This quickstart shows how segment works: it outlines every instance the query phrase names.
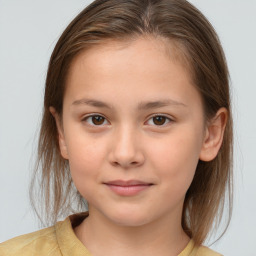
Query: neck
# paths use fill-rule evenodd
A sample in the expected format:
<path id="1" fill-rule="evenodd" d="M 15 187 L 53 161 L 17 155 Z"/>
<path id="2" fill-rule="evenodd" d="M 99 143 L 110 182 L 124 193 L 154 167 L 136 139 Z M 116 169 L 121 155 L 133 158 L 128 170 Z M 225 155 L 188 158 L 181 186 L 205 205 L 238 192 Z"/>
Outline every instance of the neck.
<path id="1" fill-rule="evenodd" d="M 145 255 L 149 256 L 153 255 L 172 256 L 177 256 L 187 245 L 190 239 L 182 229 L 180 220 L 174 219 L 169 216 L 165 216 L 159 220 L 140 226 L 133 227 L 118 225 L 96 211 L 90 211 L 90 215 L 77 227 L 74 229 L 77 236 L 81 241 L 94 256 L 103 255 L 119 256 L 138 255 Z"/>

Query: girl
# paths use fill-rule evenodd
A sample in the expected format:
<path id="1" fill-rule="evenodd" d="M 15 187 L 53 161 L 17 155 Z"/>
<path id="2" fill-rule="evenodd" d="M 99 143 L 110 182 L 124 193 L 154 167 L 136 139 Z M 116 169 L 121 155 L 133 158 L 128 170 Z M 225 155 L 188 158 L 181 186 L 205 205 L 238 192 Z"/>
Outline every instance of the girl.
<path id="1" fill-rule="evenodd" d="M 0 255 L 91 255 L 95 256 L 106 255 L 159 255 L 163 256 L 220 255 L 202 245 L 215 223 L 217 227 L 221 219 L 225 200 L 229 200 L 229 213 L 231 213 L 232 119 L 230 105 L 228 71 L 224 55 L 217 36 L 209 22 L 195 7 L 183 0 L 96 0 L 78 15 L 65 30 L 57 43 L 50 60 L 45 89 L 44 110 L 39 141 L 37 166 L 33 183 L 40 176 L 41 188 L 39 196 L 45 201 L 45 218 L 47 223 L 55 223 L 52 227 L 37 232 L 12 239 L 0 245 Z M 82 212 L 71 215 L 61 222 L 56 220 L 72 212 Z M 84 211 L 87 202 L 89 211 Z M 31 194 L 35 195 L 32 185 Z"/>

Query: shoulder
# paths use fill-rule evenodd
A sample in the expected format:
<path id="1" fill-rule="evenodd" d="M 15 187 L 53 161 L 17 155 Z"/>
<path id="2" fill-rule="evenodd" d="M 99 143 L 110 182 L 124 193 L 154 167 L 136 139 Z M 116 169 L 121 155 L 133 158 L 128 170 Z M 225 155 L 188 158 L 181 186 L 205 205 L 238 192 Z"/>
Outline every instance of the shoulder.
<path id="1" fill-rule="evenodd" d="M 59 256 L 61 255 L 59 250 L 55 231 L 55 227 L 50 227 L 35 232 L 20 236 L 14 238 L 0 244 L 0 256 L 25 256 L 39 255 L 37 256 L 44 255 Z"/>
<path id="2" fill-rule="evenodd" d="M 222 255 L 202 245 L 203 246 L 195 246 L 194 241 L 193 242 L 192 238 L 186 247 L 178 256 L 222 256 Z"/>
<path id="3" fill-rule="evenodd" d="M 200 246 L 198 249 L 196 254 L 194 255 L 197 256 L 222 256 L 222 255 L 212 250 L 211 249 L 204 246 Z"/>

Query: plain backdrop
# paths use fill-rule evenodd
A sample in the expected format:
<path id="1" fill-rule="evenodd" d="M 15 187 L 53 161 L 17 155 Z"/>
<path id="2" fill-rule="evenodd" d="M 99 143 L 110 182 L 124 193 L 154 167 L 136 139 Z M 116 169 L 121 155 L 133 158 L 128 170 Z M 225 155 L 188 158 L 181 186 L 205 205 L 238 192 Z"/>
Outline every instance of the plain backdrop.
<path id="1" fill-rule="evenodd" d="M 0 242 L 15 236 L 33 231 L 38 229 L 38 221 L 34 216 L 29 205 L 28 192 L 29 180 L 35 152 L 43 98 L 43 89 L 47 66 L 50 55 L 57 40 L 61 33 L 71 20 L 91 1 L 73 0 L 46 0 L 42 1 L 26 0 L 0 0 Z M 256 0 L 191 0 L 208 18 L 218 33 L 225 51 L 231 75 L 233 105 L 235 129 L 235 155 L 234 159 L 235 187 L 234 213 L 230 227 L 223 238 L 210 247 L 228 256 L 255 256 L 256 224 L 256 169 L 255 165 L 256 153 L 256 81 L 255 77 L 256 71 Z"/>

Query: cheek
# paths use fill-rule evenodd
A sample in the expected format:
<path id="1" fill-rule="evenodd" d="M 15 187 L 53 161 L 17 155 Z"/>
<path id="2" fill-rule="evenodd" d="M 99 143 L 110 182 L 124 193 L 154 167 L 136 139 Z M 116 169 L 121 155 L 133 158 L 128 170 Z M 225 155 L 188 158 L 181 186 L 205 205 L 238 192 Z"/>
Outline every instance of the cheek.
<path id="1" fill-rule="evenodd" d="M 162 141 L 155 142 L 153 147 L 149 147 L 151 157 L 150 161 L 154 169 L 161 173 L 161 179 L 163 182 L 166 181 L 170 184 L 173 190 L 178 191 L 184 187 L 187 188 L 189 187 L 193 179 L 197 164 L 199 159 L 200 149 L 200 144 L 197 137 L 192 133 L 188 131 L 187 132 L 183 132 L 174 134 L 168 138 L 166 138 Z"/>
<path id="2" fill-rule="evenodd" d="M 75 138 L 72 135 L 72 141 L 71 139 L 68 145 L 69 162 L 71 174 L 74 183 L 80 193 L 84 195 L 85 190 L 90 191 L 90 185 L 92 184 L 92 180 L 100 182 L 99 179 L 100 169 L 103 164 L 105 160 L 105 148 L 100 144 L 96 143 L 93 139 L 88 138 L 83 138 L 79 137 Z"/>

